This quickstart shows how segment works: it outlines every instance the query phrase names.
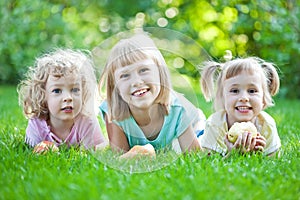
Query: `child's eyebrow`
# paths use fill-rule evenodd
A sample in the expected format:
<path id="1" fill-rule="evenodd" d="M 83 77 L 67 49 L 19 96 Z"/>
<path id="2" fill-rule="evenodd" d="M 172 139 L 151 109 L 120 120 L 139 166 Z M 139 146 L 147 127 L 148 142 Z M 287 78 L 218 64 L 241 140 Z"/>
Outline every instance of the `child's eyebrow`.
<path id="1" fill-rule="evenodd" d="M 247 87 L 259 87 L 259 84 L 255 83 L 251 83 L 247 84 Z M 242 84 L 235 83 L 230 85 L 228 86 L 230 87 L 238 87 Z"/>
<path id="2" fill-rule="evenodd" d="M 132 71 L 133 69 L 131 68 L 136 67 L 137 67 L 149 65 L 155 65 L 154 61 L 151 59 L 145 59 L 147 60 L 142 60 L 138 62 L 128 65 L 122 67 L 115 70 L 115 74 L 118 75 L 122 74 L 123 73 L 128 73 Z"/>
<path id="3" fill-rule="evenodd" d="M 64 84 L 65 83 L 59 83 L 53 82 L 55 83 L 49 84 L 49 87 L 62 87 L 66 85 L 67 84 L 67 86 L 78 87 L 82 84 L 80 82 L 72 83 L 68 84 L 69 83 Z"/>
<path id="4" fill-rule="evenodd" d="M 116 69 L 115 72 L 115 76 L 118 77 L 122 75 L 123 74 L 130 73 L 130 70 L 129 69 L 119 68 L 120 69 Z"/>
<path id="5" fill-rule="evenodd" d="M 130 69 L 126 66 L 127 67 L 123 67 L 115 70 L 115 73 L 127 73 L 133 70 L 131 69 Z"/>
<path id="6" fill-rule="evenodd" d="M 64 85 L 62 84 L 56 83 L 52 83 L 48 85 L 50 86 L 48 87 L 60 87 Z"/>
<path id="7" fill-rule="evenodd" d="M 235 84 L 230 84 L 229 87 L 237 87 L 241 84 L 233 83 Z"/>
<path id="8" fill-rule="evenodd" d="M 77 86 L 80 86 L 82 84 L 80 82 L 76 82 L 71 85 Z"/>

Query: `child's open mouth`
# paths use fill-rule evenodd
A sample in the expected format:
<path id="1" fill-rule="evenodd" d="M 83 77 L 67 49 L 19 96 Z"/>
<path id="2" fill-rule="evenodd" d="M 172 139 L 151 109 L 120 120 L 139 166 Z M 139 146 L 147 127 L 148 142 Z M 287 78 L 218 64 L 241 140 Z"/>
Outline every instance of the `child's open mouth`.
<path id="1" fill-rule="evenodd" d="M 146 89 L 141 89 L 136 91 L 132 93 L 132 95 L 137 97 L 141 96 L 146 93 L 151 89 L 148 88 Z"/>
<path id="2" fill-rule="evenodd" d="M 71 112 L 73 109 L 73 107 L 71 106 L 67 106 L 63 108 L 60 110 L 67 112 Z"/>
<path id="3" fill-rule="evenodd" d="M 236 107 L 236 110 L 243 112 L 247 111 L 252 110 L 252 107 L 243 106 L 240 106 Z"/>

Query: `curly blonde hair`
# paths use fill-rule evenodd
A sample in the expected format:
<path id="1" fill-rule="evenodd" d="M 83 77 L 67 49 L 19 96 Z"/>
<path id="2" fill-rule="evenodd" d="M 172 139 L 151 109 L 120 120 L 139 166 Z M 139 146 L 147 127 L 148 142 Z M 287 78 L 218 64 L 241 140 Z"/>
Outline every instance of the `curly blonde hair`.
<path id="1" fill-rule="evenodd" d="M 52 75 L 56 77 L 60 77 L 70 75 L 77 75 L 81 78 L 82 84 L 82 107 L 81 114 L 88 116 L 93 113 L 95 113 L 94 108 L 96 101 L 98 92 L 97 87 L 97 83 L 94 68 L 94 64 L 91 58 L 91 54 L 89 51 L 85 51 L 66 49 L 57 49 L 49 53 L 43 55 L 35 60 L 35 64 L 29 68 L 25 75 L 25 79 L 20 82 L 17 89 L 19 96 L 19 104 L 23 107 L 23 111 L 26 117 L 30 118 L 35 117 L 47 120 L 49 117 L 49 112 L 45 96 L 45 88 L 49 75 Z"/>
<path id="2" fill-rule="evenodd" d="M 120 40 L 113 48 L 111 51 L 105 67 L 100 79 L 99 85 L 100 91 L 106 84 L 106 95 L 108 106 L 108 112 L 110 120 L 124 120 L 130 116 L 130 110 L 128 105 L 122 98 L 116 89 L 116 82 L 114 76 L 114 72 L 118 69 L 146 59 L 151 59 L 158 66 L 159 74 L 160 78 L 161 88 L 160 92 L 156 100 L 156 103 L 160 104 L 164 113 L 168 115 L 169 109 L 170 94 L 171 84 L 170 77 L 167 65 L 161 53 L 152 40 L 149 36 L 144 33 L 140 33 L 133 36 L 129 38 Z"/>

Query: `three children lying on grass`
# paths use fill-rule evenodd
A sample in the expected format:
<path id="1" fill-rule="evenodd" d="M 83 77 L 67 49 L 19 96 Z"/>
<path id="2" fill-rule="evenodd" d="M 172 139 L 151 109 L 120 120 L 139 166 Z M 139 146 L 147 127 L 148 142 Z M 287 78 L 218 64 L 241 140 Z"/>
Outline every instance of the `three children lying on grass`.
<path id="1" fill-rule="evenodd" d="M 112 150 L 122 154 L 120 158 L 134 158 L 138 156 L 155 156 L 155 150 L 168 149 L 184 153 L 199 151 L 214 151 L 227 156 L 234 148 L 242 153 L 251 152 L 262 152 L 266 155 L 272 155 L 278 152 L 281 145 L 274 119 L 263 110 L 273 105 L 272 96 L 278 92 L 279 86 L 279 79 L 276 69 L 272 64 L 255 57 L 239 58 L 222 63 L 212 62 L 205 62 L 201 74 L 201 83 L 203 95 L 208 101 L 214 100 L 215 112 L 206 120 L 204 114 L 182 95 L 173 90 L 167 65 L 163 57 L 151 38 L 145 34 L 138 34 L 129 38 L 120 40 L 111 51 L 104 70 L 101 76 L 99 85 L 100 89 L 106 86 L 106 98 L 100 105 L 100 113 L 105 121 L 109 144 Z M 25 114 L 29 119 L 28 126 L 26 130 L 26 143 L 33 147 L 44 141 L 49 141 L 56 146 L 64 144 L 71 146 L 78 146 L 87 149 L 97 150 L 105 147 L 107 142 L 101 131 L 94 109 L 97 97 L 96 81 L 93 62 L 90 55 L 77 50 L 59 49 L 37 59 L 34 67 L 30 68 L 25 79 L 18 86 L 19 97 Z M 237 135 L 235 141 L 230 141 L 228 133 L 235 123 L 250 122 L 257 128 L 255 134 L 248 130 Z"/>

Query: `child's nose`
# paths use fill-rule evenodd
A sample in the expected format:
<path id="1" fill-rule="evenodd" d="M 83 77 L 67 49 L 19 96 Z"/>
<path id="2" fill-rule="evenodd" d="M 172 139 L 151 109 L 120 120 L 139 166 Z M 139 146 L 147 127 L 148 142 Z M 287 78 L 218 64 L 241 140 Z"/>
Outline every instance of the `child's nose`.
<path id="1" fill-rule="evenodd" d="M 132 77 L 132 81 L 131 85 L 134 87 L 135 87 L 139 86 L 143 84 L 143 81 L 141 77 L 137 74 Z"/>
<path id="2" fill-rule="evenodd" d="M 239 101 L 244 102 L 248 102 L 249 101 L 249 97 L 247 93 L 248 92 L 242 92 L 240 96 Z"/>
<path id="3" fill-rule="evenodd" d="M 68 92 L 67 92 L 64 97 L 63 101 L 66 102 L 72 102 L 72 95 Z"/>

